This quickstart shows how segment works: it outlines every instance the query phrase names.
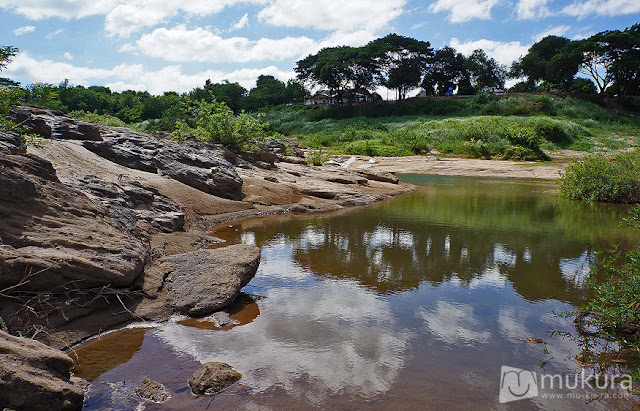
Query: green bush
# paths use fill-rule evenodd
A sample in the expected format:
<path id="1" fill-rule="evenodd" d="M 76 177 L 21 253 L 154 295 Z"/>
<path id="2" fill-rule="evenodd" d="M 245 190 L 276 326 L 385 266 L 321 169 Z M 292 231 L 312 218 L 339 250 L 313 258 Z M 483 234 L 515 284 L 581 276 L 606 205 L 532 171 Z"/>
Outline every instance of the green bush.
<path id="1" fill-rule="evenodd" d="M 125 122 L 118 118 L 107 114 L 100 114 L 82 111 L 80 110 L 74 110 L 69 113 L 70 117 L 89 122 L 99 125 L 111 126 L 116 127 L 126 127 L 127 125 Z"/>
<path id="2" fill-rule="evenodd" d="M 638 342 L 640 335 L 637 331 L 630 336 L 627 330 L 640 329 L 640 245 L 624 253 L 615 247 L 604 253 L 598 253 L 590 273 L 587 284 L 592 292 L 593 296 L 583 308 L 584 312 L 592 314 L 601 328 L 604 335 L 613 337 L 627 346 L 635 346 L 635 350 L 640 350 Z M 640 230 L 640 204 L 631 213 L 630 217 L 623 220 L 627 225 Z"/>
<path id="3" fill-rule="evenodd" d="M 263 121 L 263 115 L 252 116 L 242 112 L 236 116 L 225 103 L 214 100 L 210 102 L 202 100 L 191 103 L 188 109 L 193 117 L 190 125 L 188 121 L 181 120 L 176 123 L 175 139 L 181 140 L 189 136 L 193 136 L 201 140 L 218 142 L 229 148 L 242 148 L 245 143 L 252 139 L 260 139 L 265 136 L 265 128 L 269 125 Z"/>
<path id="4" fill-rule="evenodd" d="M 350 142 L 344 146 L 344 151 L 348 154 L 355 154 L 371 156 L 384 156 L 388 157 L 399 156 L 405 156 L 412 155 L 412 152 L 404 148 L 385 144 L 378 140 L 359 140 L 361 141 Z"/>
<path id="5" fill-rule="evenodd" d="M 576 160 L 566 168 L 564 173 L 559 182 L 561 194 L 566 197 L 572 199 L 621 203 L 640 203 L 640 151 L 635 151 L 622 153 L 615 155 L 592 154 Z"/>

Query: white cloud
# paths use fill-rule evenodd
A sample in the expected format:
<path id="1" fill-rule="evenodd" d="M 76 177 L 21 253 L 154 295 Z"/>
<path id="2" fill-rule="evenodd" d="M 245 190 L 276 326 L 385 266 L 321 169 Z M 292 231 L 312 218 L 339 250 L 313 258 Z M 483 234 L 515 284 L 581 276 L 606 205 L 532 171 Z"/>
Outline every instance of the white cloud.
<path id="1" fill-rule="evenodd" d="M 551 35 L 560 36 L 564 36 L 572 29 L 571 26 L 564 25 L 549 27 L 544 31 L 536 35 L 532 36 L 532 39 L 536 42 L 547 36 Z"/>
<path id="2" fill-rule="evenodd" d="M 449 45 L 465 55 L 470 55 L 475 49 L 482 49 L 486 52 L 488 56 L 493 58 L 501 64 L 510 65 L 513 61 L 526 54 L 530 46 L 531 45 L 522 45 L 519 41 L 505 42 L 495 41 L 484 39 L 462 43 L 456 38 L 452 38 Z"/>
<path id="3" fill-rule="evenodd" d="M 200 17 L 218 13 L 228 6 L 243 2 L 252 3 L 261 3 L 266 0 L 191 0 L 179 2 L 174 2 L 163 0 L 136 0 L 123 2 L 108 13 L 105 19 L 105 28 L 108 33 L 115 34 L 124 37 L 142 28 L 156 25 L 176 15 L 180 12 Z"/>
<path id="4" fill-rule="evenodd" d="M 366 29 L 370 31 L 376 31 L 381 29 L 402 13 L 407 0 L 352 0 L 348 1 L 338 0 L 327 0 L 323 1 L 311 0 L 275 0 L 258 13 L 259 20 L 276 26 L 310 28 L 330 30 L 355 31 L 359 29 Z"/>
<path id="5" fill-rule="evenodd" d="M 640 12 L 640 1 L 636 0 L 588 0 L 586 1 L 577 1 L 569 5 L 562 9 L 562 14 L 578 17 L 580 19 L 584 18 L 591 15 L 602 16 L 615 16 L 632 14 Z"/>
<path id="6" fill-rule="evenodd" d="M 248 20 L 249 22 L 248 16 L 249 15 L 245 13 L 241 19 L 237 22 L 231 26 L 230 31 L 240 29 L 248 25 Z"/>
<path id="7" fill-rule="evenodd" d="M 548 0 L 519 0 L 516 11 L 518 20 L 533 19 L 537 19 L 547 17 L 551 15 L 551 11 L 547 8 Z"/>
<path id="8" fill-rule="evenodd" d="M 487 20 L 491 19 L 491 10 L 500 0 L 439 0 L 430 6 L 431 10 L 435 13 L 445 11 L 449 12 L 449 20 L 455 23 L 468 21 L 475 18 L 480 19 Z"/>
<path id="9" fill-rule="evenodd" d="M 244 37 L 234 37 L 224 38 L 200 27 L 189 31 L 183 24 L 170 29 L 159 28 L 148 34 L 144 35 L 134 43 L 124 45 L 120 51 L 127 52 L 135 52 L 169 61 L 180 62 L 192 61 L 201 62 L 240 62 L 263 61 L 277 61 L 294 58 L 300 58 L 308 54 L 317 52 L 320 48 L 338 45 L 349 45 L 360 46 L 375 38 L 372 33 L 363 30 L 353 33 L 336 32 L 319 42 L 307 37 L 287 37 L 279 39 L 262 38 L 254 41 Z"/>
<path id="10" fill-rule="evenodd" d="M 423 307 L 420 307 L 417 314 L 418 318 L 423 319 L 428 329 L 433 333 L 435 337 L 443 341 L 448 344 L 452 344 L 472 345 L 476 343 L 486 344 L 491 339 L 491 333 L 483 329 L 483 325 L 476 317 L 473 312 L 473 307 L 468 304 L 455 304 L 439 300 L 436 304 L 436 308 L 430 312 Z"/>
<path id="11" fill-rule="evenodd" d="M 58 17 L 66 19 L 79 18 L 99 14 L 105 14 L 122 1 L 120 0 L 65 0 L 61 1 L 49 0 L 0 0 L 0 8 L 7 9 L 35 20 L 51 17 Z"/>
<path id="12" fill-rule="evenodd" d="M 228 72 L 209 70 L 192 74 L 184 73 L 180 65 L 167 66 L 157 71 L 147 71 L 141 64 L 121 64 L 109 69 L 100 69 L 85 67 L 78 67 L 66 62 L 58 62 L 50 60 L 37 60 L 31 57 L 27 52 L 19 54 L 6 68 L 3 72 L 12 78 L 18 78 L 57 84 L 67 78 L 72 84 L 87 85 L 105 82 L 113 86 L 113 91 L 121 91 L 134 86 L 136 90 L 146 90 L 153 94 L 161 94 L 166 91 L 185 92 L 202 85 L 208 78 L 213 82 L 219 82 L 226 78 L 231 82 L 237 82 L 247 89 L 253 87 L 258 76 L 262 74 L 271 75 L 283 81 L 294 77 L 295 73 L 281 70 L 274 66 L 270 66 L 259 69 L 244 69 Z"/>
<path id="13" fill-rule="evenodd" d="M 73 55 L 71 53 L 67 52 L 64 53 L 64 58 L 70 61 L 73 60 Z"/>
<path id="14" fill-rule="evenodd" d="M 13 30 L 13 33 L 17 36 L 23 35 L 24 34 L 29 33 L 34 31 L 36 27 L 34 26 L 24 26 L 17 29 Z"/>
<path id="15" fill-rule="evenodd" d="M 46 35 L 46 38 L 51 39 L 56 36 L 62 33 L 64 30 L 65 29 L 61 28 Z"/>

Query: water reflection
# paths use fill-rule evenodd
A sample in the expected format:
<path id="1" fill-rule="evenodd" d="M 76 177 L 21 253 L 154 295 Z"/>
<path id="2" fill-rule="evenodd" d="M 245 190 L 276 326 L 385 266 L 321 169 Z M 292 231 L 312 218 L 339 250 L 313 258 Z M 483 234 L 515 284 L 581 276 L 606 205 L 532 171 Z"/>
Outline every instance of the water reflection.
<path id="1" fill-rule="evenodd" d="M 211 337 L 200 330 L 178 326 L 164 327 L 158 335 L 177 351 L 189 354 L 199 361 L 224 361 L 234 365 L 243 375 L 242 384 L 250 386 L 253 392 L 268 393 L 276 387 L 305 402 L 315 403 L 338 393 L 370 398 L 387 391 L 396 379 L 405 362 L 407 348 L 413 333 L 399 326 L 388 302 L 376 296 L 354 282 L 325 281 L 311 283 L 297 288 L 281 287 L 269 289 L 260 303 L 261 318 L 245 327 L 237 327 L 234 332 L 215 336 L 216 343 L 212 343 Z M 284 256 L 278 254 L 277 250 L 265 248 L 261 265 L 261 275 L 266 278 L 279 277 Z"/>
<path id="2" fill-rule="evenodd" d="M 515 182 L 507 180 L 458 179 L 454 185 L 450 178 L 431 178 L 429 186 L 422 187 L 418 192 L 355 212 L 349 212 L 329 218 L 317 217 L 299 218 L 282 225 L 276 218 L 270 222 L 248 221 L 226 232 L 229 242 L 251 242 L 261 246 L 277 238 L 284 239 L 292 247 L 295 262 L 322 277 L 338 279 L 353 279 L 381 294 L 401 292 L 418 288 L 424 281 L 435 285 L 456 280 L 469 288 L 490 280 L 497 286 L 510 282 L 520 295 L 529 300 L 556 299 L 576 303 L 582 302 L 581 284 L 588 267 L 588 256 L 595 250 L 613 241 L 628 242 L 628 232 L 616 227 L 626 208 L 607 206 L 601 214 L 598 207 L 567 201 L 543 193 L 555 188 L 552 183 L 528 182 Z M 230 235 L 236 229 L 237 236 Z"/>
<path id="3" fill-rule="evenodd" d="M 606 247 L 610 242 L 628 243 L 637 240 L 632 232 L 616 227 L 626 207 L 586 205 L 565 201 L 546 193 L 554 184 L 490 179 L 423 178 L 429 182 L 415 193 L 366 208 L 344 210 L 324 215 L 278 216 L 267 219 L 247 220 L 222 227 L 215 235 L 229 243 L 252 243 L 262 247 L 262 260 L 257 275 L 244 290 L 252 296 L 228 317 L 238 323 L 233 327 L 222 326 L 218 320 L 188 320 L 165 325 L 148 333 L 141 348 L 130 361 L 108 372 L 94 381 L 89 408 L 105 406 L 99 399 L 113 384 L 149 376 L 165 384 L 175 394 L 167 408 L 276 409 L 336 408 L 421 409 L 493 409 L 497 407 L 500 364 L 549 373 L 571 373 L 582 370 L 585 348 L 571 337 L 575 332 L 572 320 L 551 315 L 551 311 L 572 310 L 585 299 L 584 281 L 592 252 Z M 200 362 L 226 361 L 244 375 L 239 384 L 208 400 L 190 398 L 185 382 Z M 579 398 L 562 400 L 539 398 L 510 405 L 517 408 L 582 409 L 587 402 Z M 596 409 L 637 403 L 603 402 L 588 404 Z M 543 339 L 545 344 L 529 344 L 528 338 Z"/>

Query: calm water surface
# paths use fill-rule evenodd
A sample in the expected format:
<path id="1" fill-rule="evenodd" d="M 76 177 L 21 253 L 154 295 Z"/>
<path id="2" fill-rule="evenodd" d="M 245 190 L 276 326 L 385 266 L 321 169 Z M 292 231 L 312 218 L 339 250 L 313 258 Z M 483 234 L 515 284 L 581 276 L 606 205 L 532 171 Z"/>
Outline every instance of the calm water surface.
<path id="1" fill-rule="evenodd" d="M 128 329 L 107 335 L 76 349 L 81 363 L 78 373 L 92 382 L 85 409 L 134 409 L 139 403 L 131 393 L 146 376 L 162 383 L 174 394 L 172 400 L 165 405 L 146 404 L 146 409 L 316 409 L 584 409 L 639 408 L 637 399 L 612 399 L 623 391 L 612 389 L 544 389 L 537 397 L 504 404 L 497 402 L 502 364 L 547 374 L 573 375 L 592 361 L 590 352 L 606 342 L 579 338 L 571 320 L 551 313 L 570 311 L 585 301 L 584 279 L 589 267 L 589 255 L 615 241 L 625 248 L 638 240 L 635 233 L 616 227 L 629 208 L 567 201 L 554 196 L 555 184 L 547 182 L 498 179 L 404 176 L 404 180 L 421 185 L 417 192 L 372 206 L 318 215 L 282 216 L 242 221 L 215 231 L 214 235 L 231 243 L 250 243 L 262 248 L 262 261 L 257 274 L 230 312 L 237 326 L 219 328 L 213 319 L 176 321 L 153 328 Z M 244 375 L 239 383 L 215 397 L 193 398 L 185 382 L 201 363 L 209 361 L 227 362 Z M 531 338 L 541 339 L 544 343 L 526 342 Z M 550 394 L 560 394 L 564 398 L 548 398 Z"/>

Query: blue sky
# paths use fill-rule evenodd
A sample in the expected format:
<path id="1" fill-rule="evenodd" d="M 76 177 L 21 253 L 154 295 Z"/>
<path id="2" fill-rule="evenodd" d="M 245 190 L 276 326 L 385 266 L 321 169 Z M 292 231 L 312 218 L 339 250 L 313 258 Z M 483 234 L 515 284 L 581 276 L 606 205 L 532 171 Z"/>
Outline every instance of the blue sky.
<path id="1" fill-rule="evenodd" d="M 292 78 L 296 61 L 327 46 L 348 45 L 359 46 L 392 32 L 430 42 L 435 49 L 449 44 L 465 55 L 480 47 L 500 62 L 507 65 L 525 53 L 531 44 L 550 33 L 571 38 L 583 38 L 604 30 L 623 29 L 640 21 L 640 0 L 429 0 L 187 0 L 177 1 L 155 0 L 0 0 L 0 45 L 12 45 L 20 48 L 20 53 L 1 75 L 27 84 L 38 81 L 58 84 L 66 78 L 74 85 L 106 85 L 116 92 L 128 89 L 145 90 L 155 94 L 171 91 L 183 92 L 204 84 L 207 78 L 216 83 L 226 79 L 250 88 L 259 74 L 271 74 L 282 80 Z"/>

